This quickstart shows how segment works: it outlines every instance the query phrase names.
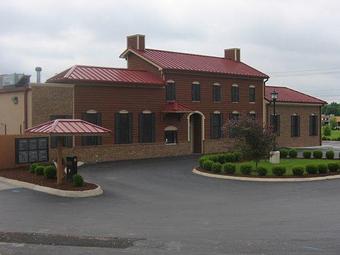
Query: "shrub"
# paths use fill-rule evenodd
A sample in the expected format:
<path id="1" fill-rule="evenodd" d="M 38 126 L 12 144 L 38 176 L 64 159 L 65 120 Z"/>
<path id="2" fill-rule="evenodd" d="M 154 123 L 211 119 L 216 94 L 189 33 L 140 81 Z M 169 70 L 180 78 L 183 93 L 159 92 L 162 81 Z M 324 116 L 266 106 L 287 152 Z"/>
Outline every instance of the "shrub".
<path id="1" fill-rule="evenodd" d="M 209 154 L 208 159 L 214 162 L 217 162 L 218 160 L 218 156 L 216 155 L 210 155 Z"/>
<path id="2" fill-rule="evenodd" d="M 297 166 L 292 168 L 292 172 L 294 176 L 303 176 L 304 172 L 304 168 L 300 166 Z"/>
<path id="3" fill-rule="evenodd" d="M 288 154 L 289 154 L 289 150 L 287 149 L 281 149 L 280 152 L 280 158 L 287 158 Z"/>
<path id="4" fill-rule="evenodd" d="M 29 172 L 34 173 L 35 173 L 35 169 L 40 165 L 38 163 L 34 163 L 30 165 Z"/>
<path id="5" fill-rule="evenodd" d="M 317 174 L 318 172 L 318 167 L 317 165 L 309 164 L 305 167 L 307 173 L 310 174 Z"/>
<path id="6" fill-rule="evenodd" d="M 329 125 L 327 125 L 324 127 L 323 134 L 325 136 L 331 136 L 331 127 L 330 129 Z"/>
<path id="7" fill-rule="evenodd" d="M 222 164 L 225 163 L 225 158 L 224 154 L 218 154 L 217 157 L 217 161 Z"/>
<path id="8" fill-rule="evenodd" d="M 318 167 L 319 173 L 322 174 L 326 174 L 328 172 L 328 168 L 326 164 L 319 164 Z"/>
<path id="9" fill-rule="evenodd" d="M 235 162 L 235 158 L 234 153 L 225 153 L 224 156 L 224 162 Z"/>
<path id="10" fill-rule="evenodd" d="M 329 159 L 334 159 L 334 154 L 335 156 L 334 151 L 330 150 L 331 151 L 327 151 L 326 154 L 326 158 Z"/>
<path id="11" fill-rule="evenodd" d="M 339 141 L 340 141 L 340 137 L 338 137 L 334 140 Z"/>
<path id="12" fill-rule="evenodd" d="M 260 176 L 266 176 L 268 171 L 267 168 L 263 167 L 258 167 L 257 170 L 257 174 Z"/>
<path id="13" fill-rule="evenodd" d="M 210 160 L 205 160 L 203 163 L 203 169 L 208 170 L 206 171 L 211 171 L 212 166 L 214 162 Z"/>
<path id="14" fill-rule="evenodd" d="M 44 169 L 44 176 L 48 179 L 52 179 L 56 178 L 56 168 L 53 166 L 46 166 Z"/>
<path id="15" fill-rule="evenodd" d="M 228 163 L 226 163 L 224 164 L 222 170 L 223 168 L 223 173 L 230 174 L 234 174 L 236 171 L 236 166 L 232 164 Z"/>
<path id="16" fill-rule="evenodd" d="M 306 159 L 310 159 L 312 154 L 311 151 L 304 151 L 303 153 L 303 157 Z"/>
<path id="17" fill-rule="evenodd" d="M 199 159 L 199 164 L 200 168 L 204 168 L 204 163 L 207 159 L 208 161 L 207 157 L 204 156 Z"/>
<path id="18" fill-rule="evenodd" d="M 73 185 L 77 187 L 80 187 L 84 185 L 84 181 L 82 176 L 78 174 L 77 174 L 72 177 Z"/>
<path id="19" fill-rule="evenodd" d="M 327 137 L 326 136 L 322 136 L 322 140 L 327 140 Z"/>
<path id="20" fill-rule="evenodd" d="M 234 158 L 234 162 L 239 162 L 241 160 L 242 156 L 243 155 L 239 152 L 234 152 L 233 154 Z"/>
<path id="21" fill-rule="evenodd" d="M 248 164 L 243 164 L 245 165 L 240 165 L 240 170 L 243 175 L 250 175 L 252 171 L 252 165 Z"/>
<path id="22" fill-rule="evenodd" d="M 214 163 L 213 163 L 211 168 L 212 172 L 216 173 L 220 173 L 222 169 L 222 164 L 218 162 Z"/>
<path id="23" fill-rule="evenodd" d="M 328 168 L 330 172 L 337 172 L 339 168 L 339 165 L 336 163 L 328 163 Z"/>
<path id="24" fill-rule="evenodd" d="M 43 175 L 44 173 L 44 167 L 39 165 L 39 167 L 38 165 L 35 169 L 35 173 L 38 175 Z"/>
<path id="25" fill-rule="evenodd" d="M 313 158 L 317 159 L 321 159 L 323 155 L 322 151 L 318 150 L 314 151 L 313 152 Z"/>
<path id="26" fill-rule="evenodd" d="M 272 173 L 276 176 L 283 176 L 286 172 L 286 168 L 282 166 L 276 166 L 272 167 Z"/>
<path id="27" fill-rule="evenodd" d="M 297 151 L 294 149 L 290 149 L 289 152 L 289 157 L 292 158 L 296 158 L 297 156 Z"/>

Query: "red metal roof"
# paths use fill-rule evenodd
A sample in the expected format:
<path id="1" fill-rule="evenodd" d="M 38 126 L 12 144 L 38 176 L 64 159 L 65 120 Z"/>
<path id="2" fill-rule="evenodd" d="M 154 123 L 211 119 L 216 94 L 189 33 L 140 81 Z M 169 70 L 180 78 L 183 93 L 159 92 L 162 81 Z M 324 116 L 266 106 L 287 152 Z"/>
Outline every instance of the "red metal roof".
<path id="1" fill-rule="evenodd" d="M 108 83 L 133 83 L 137 84 L 160 85 L 164 85 L 164 81 L 159 77 L 147 71 L 133 70 L 124 69 L 118 68 L 100 67 L 90 66 L 76 65 L 54 76 L 47 80 L 47 82 L 61 82 L 65 83 L 70 82 L 85 82 Z"/>
<path id="2" fill-rule="evenodd" d="M 300 92 L 286 87 L 276 86 L 266 86 L 265 89 L 265 99 L 269 101 L 271 101 L 271 93 L 275 90 L 278 94 L 278 98 L 277 102 L 296 103 L 318 104 L 327 104 L 327 102 L 317 98 Z"/>
<path id="3" fill-rule="evenodd" d="M 171 102 L 167 102 L 163 111 L 163 112 L 168 113 L 183 113 L 192 112 L 193 110 L 186 106 L 186 105 L 178 103 L 179 102 L 173 101 L 169 101 Z"/>
<path id="4" fill-rule="evenodd" d="M 183 70 L 190 71 L 217 73 L 233 75 L 238 76 L 244 76 L 264 78 L 268 78 L 269 77 L 265 74 L 243 63 L 230 60 L 220 57 L 208 56 L 185 53 L 174 52 L 161 50 L 150 49 L 140 50 L 129 49 L 121 55 L 123 57 L 130 51 L 144 58 L 153 63 L 157 66 L 163 69 Z"/>
<path id="5" fill-rule="evenodd" d="M 57 120 L 50 121 L 36 126 L 29 129 L 25 130 L 26 133 L 40 134 L 59 135 L 65 136 L 66 135 L 102 135 L 107 134 L 111 132 L 110 130 L 82 120 L 78 119 L 55 119 Z"/>

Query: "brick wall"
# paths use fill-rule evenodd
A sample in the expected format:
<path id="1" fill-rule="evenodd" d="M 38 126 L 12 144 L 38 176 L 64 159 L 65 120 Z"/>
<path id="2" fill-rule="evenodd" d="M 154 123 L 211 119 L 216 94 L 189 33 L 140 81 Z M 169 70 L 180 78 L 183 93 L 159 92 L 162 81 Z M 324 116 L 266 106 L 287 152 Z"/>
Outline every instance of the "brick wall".
<path id="1" fill-rule="evenodd" d="M 317 114 L 320 120 L 320 106 L 307 105 L 301 104 L 290 105 L 286 104 L 276 104 L 276 113 L 280 115 L 280 135 L 277 139 L 279 146 L 296 147 L 316 146 L 320 146 L 320 130 L 318 136 L 309 136 L 309 116 L 312 114 Z M 295 113 L 300 116 L 300 137 L 291 137 L 291 116 Z M 268 112 L 268 116 L 273 113 L 273 107 L 268 105 L 267 106 Z M 269 117 L 266 119 L 269 120 Z M 320 129 L 320 122 L 319 127 Z"/>
<path id="2" fill-rule="evenodd" d="M 158 69 L 158 68 L 142 59 L 137 56 L 133 54 L 129 54 L 127 58 L 127 68 L 133 70 L 143 70 L 148 71 L 155 74 L 156 75 L 160 76 L 161 74 L 161 73 Z"/>

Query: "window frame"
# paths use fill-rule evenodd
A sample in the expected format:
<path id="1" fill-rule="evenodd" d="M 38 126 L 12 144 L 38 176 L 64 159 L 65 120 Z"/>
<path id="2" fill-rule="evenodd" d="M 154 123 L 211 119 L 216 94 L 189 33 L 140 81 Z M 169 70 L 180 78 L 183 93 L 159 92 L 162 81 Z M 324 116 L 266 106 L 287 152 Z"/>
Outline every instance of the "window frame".
<path id="1" fill-rule="evenodd" d="M 156 128 L 155 117 L 155 113 L 144 111 L 143 112 L 139 114 L 139 142 L 142 143 L 154 143 L 155 141 L 155 132 Z M 149 124 L 142 123 L 147 120 L 145 117 L 151 117 L 150 122 L 151 120 L 151 127 L 146 126 Z M 150 134 L 146 135 L 145 130 L 150 131 Z M 147 136 L 150 135 L 150 137 Z"/>
<path id="2" fill-rule="evenodd" d="M 166 101 L 175 101 L 176 99 L 176 85 L 174 81 L 173 80 L 169 80 L 166 82 L 165 89 L 165 95 Z"/>
<path id="3" fill-rule="evenodd" d="M 216 111 L 210 115 L 210 127 L 211 133 L 210 135 L 211 139 L 219 139 L 223 137 L 222 129 L 223 121 L 223 114 L 217 111 Z M 217 117 L 219 117 L 219 119 L 214 119 Z M 215 123 L 218 122 L 220 123 Z"/>
<path id="4" fill-rule="evenodd" d="M 248 89 L 248 99 L 250 103 L 255 103 L 256 101 L 256 89 L 254 85 L 250 85 Z"/>
<path id="5" fill-rule="evenodd" d="M 221 85 L 218 83 L 214 83 L 212 87 L 212 94 L 213 102 L 221 102 Z M 218 93 L 215 92 L 218 91 Z"/>
<path id="6" fill-rule="evenodd" d="M 201 100 L 201 87 L 199 82 L 195 81 L 196 82 L 192 82 L 191 88 L 191 92 L 192 102 L 200 102 Z"/>
<path id="7" fill-rule="evenodd" d="M 102 117 L 101 113 L 94 110 L 90 110 L 82 114 L 82 119 L 93 124 L 100 126 L 102 125 Z M 102 145 L 102 137 L 100 136 L 85 136 L 81 137 L 81 145 L 84 146 L 95 146 Z M 97 117 L 96 122 L 94 122 L 86 116 L 90 116 L 88 115 L 97 115 Z"/>
<path id="8" fill-rule="evenodd" d="M 117 112 L 115 113 L 114 120 L 114 127 L 115 133 L 114 137 L 115 137 L 114 143 L 117 144 L 129 144 L 133 143 L 133 114 L 127 111 L 121 110 L 123 111 Z M 123 116 L 127 116 L 128 119 L 125 121 L 127 121 L 129 125 L 128 127 L 124 127 L 123 130 L 127 130 L 127 137 L 122 138 L 124 137 L 120 136 L 123 134 L 122 130 L 121 125 L 122 120 L 120 118 Z"/>
<path id="9" fill-rule="evenodd" d="M 301 127 L 300 116 L 296 114 L 292 115 L 291 116 L 291 137 L 300 137 Z"/>
<path id="10" fill-rule="evenodd" d="M 240 101 L 240 94 L 239 85 L 237 84 L 233 84 L 231 87 L 231 102 L 234 103 L 239 103 Z"/>
<path id="11" fill-rule="evenodd" d="M 172 126 L 169 126 L 164 129 L 164 143 L 167 145 L 174 145 L 178 144 L 178 129 L 176 127 Z M 167 134 L 170 134 L 168 133 L 172 133 L 174 138 L 174 142 L 167 142 Z"/>
<path id="12" fill-rule="evenodd" d="M 319 130 L 319 119 L 318 115 L 314 114 L 310 114 L 312 115 L 309 115 L 309 136 L 318 136 L 320 131 Z M 314 124 L 316 125 L 313 125 Z"/>

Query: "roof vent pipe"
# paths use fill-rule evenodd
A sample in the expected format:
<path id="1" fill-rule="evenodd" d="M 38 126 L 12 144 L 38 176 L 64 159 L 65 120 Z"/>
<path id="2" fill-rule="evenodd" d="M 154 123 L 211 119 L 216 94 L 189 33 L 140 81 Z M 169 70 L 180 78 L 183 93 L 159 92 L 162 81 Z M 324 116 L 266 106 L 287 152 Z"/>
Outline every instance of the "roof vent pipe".
<path id="1" fill-rule="evenodd" d="M 37 74 L 36 79 L 36 83 L 41 83 L 41 74 L 42 68 L 40 67 L 36 67 L 35 70 Z"/>

